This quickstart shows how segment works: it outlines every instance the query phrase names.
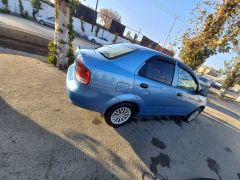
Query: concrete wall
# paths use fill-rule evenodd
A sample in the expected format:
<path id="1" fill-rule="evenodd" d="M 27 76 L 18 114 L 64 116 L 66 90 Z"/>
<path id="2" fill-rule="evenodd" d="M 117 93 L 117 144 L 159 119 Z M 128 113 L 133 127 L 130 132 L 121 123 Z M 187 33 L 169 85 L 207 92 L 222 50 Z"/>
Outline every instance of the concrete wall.
<path id="1" fill-rule="evenodd" d="M 73 23 L 74 29 L 76 32 L 82 36 L 88 37 L 89 36 L 95 36 L 95 30 L 96 26 L 95 25 L 92 33 L 91 31 L 92 26 L 90 23 L 84 22 L 84 27 L 85 31 L 84 33 L 81 29 L 81 23 L 80 19 L 74 17 L 73 19 Z M 44 17 L 54 16 L 54 8 L 45 3 L 41 2 L 42 8 L 43 9 L 39 11 L 39 14 Z M 11 11 L 12 12 L 19 14 L 19 4 L 18 0 L 9 0 L 8 4 L 9 8 Z M 105 37 L 107 39 L 111 42 L 114 40 L 115 36 L 115 35 L 106 30 L 105 30 L 101 28 L 99 31 L 98 35 L 101 36 Z M 24 8 L 28 13 L 31 18 L 32 16 L 32 9 L 31 0 L 22 0 L 22 1 Z M 130 42 L 130 41 L 122 37 L 118 37 L 116 42 Z M 0 2 L 0 8 L 2 8 L 4 7 L 1 1 Z"/>

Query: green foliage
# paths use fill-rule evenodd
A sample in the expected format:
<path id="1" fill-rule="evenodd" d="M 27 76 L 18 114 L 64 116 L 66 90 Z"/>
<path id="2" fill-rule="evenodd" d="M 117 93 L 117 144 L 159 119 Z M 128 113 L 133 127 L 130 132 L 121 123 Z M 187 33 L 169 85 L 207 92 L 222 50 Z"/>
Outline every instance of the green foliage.
<path id="1" fill-rule="evenodd" d="M 57 61 L 57 57 L 56 53 L 57 45 L 53 42 L 55 41 L 50 41 L 48 44 L 48 62 L 52 64 L 56 65 Z"/>
<path id="2" fill-rule="evenodd" d="M 31 3 L 33 8 L 32 15 L 35 20 L 35 16 L 39 11 L 40 8 L 41 10 L 41 4 L 40 0 L 31 0 Z"/>
<path id="3" fill-rule="evenodd" d="M 22 15 L 23 18 L 28 18 L 29 15 L 27 11 L 25 10 L 23 14 Z"/>
<path id="4" fill-rule="evenodd" d="M 0 12 L 4 13 L 8 13 L 6 14 L 10 13 L 10 10 L 8 8 L 8 0 L 1 0 L 3 5 L 6 6 L 4 8 L 0 8 Z"/>
<path id="5" fill-rule="evenodd" d="M 0 8 L 0 13 L 4 13 L 9 14 L 11 11 L 7 8 L 2 8 L 4 9 Z"/>
<path id="6" fill-rule="evenodd" d="M 73 16 L 75 7 L 79 2 L 77 0 L 73 0 L 71 3 L 70 10 L 70 14 L 68 28 L 69 32 L 68 30 L 69 43 L 68 41 L 69 48 L 68 55 L 67 53 L 68 60 L 68 64 L 69 66 L 74 63 L 75 60 L 74 51 L 73 47 L 72 42 L 75 38 L 76 34 L 73 28 Z"/>
<path id="7" fill-rule="evenodd" d="M 74 63 L 75 60 L 74 51 L 72 44 L 72 42 L 69 46 L 69 50 L 67 55 L 68 59 L 68 66 L 69 66 Z"/>
<path id="8" fill-rule="evenodd" d="M 197 25 L 193 25 L 182 35 L 182 46 L 180 50 L 180 58 L 188 65 L 194 70 L 204 63 L 206 59 L 213 55 L 217 53 L 224 53 L 229 52 L 230 49 L 234 49 L 234 47 L 238 46 L 239 35 L 240 31 L 239 22 L 236 18 L 240 16 L 239 5 L 239 0 L 225 0 L 222 4 L 214 3 L 209 0 L 205 0 L 204 5 L 205 3 L 206 8 L 202 8 L 199 3 L 195 11 L 199 13 L 195 21 Z M 208 12 L 208 9 L 213 10 L 213 12 Z"/>
<path id="9" fill-rule="evenodd" d="M 237 57 L 230 62 L 229 64 L 232 64 L 228 66 L 226 70 L 227 72 L 227 76 L 223 83 L 223 87 L 226 89 L 227 89 L 234 86 L 235 84 L 239 84 L 240 80 L 240 56 Z"/>
<path id="10" fill-rule="evenodd" d="M 5 5 L 6 9 L 8 6 L 8 0 L 1 0 L 3 5 Z"/>
<path id="11" fill-rule="evenodd" d="M 20 14 L 23 18 L 24 15 L 24 8 L 21 0 L 18 0 L 19 4 L 19 8 Z"/>

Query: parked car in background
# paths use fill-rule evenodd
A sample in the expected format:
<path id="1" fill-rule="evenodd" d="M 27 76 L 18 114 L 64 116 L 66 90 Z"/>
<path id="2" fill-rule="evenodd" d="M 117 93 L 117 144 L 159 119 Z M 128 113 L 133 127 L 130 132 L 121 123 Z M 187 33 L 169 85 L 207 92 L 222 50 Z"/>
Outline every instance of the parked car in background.
<path id="1" fill-rule="evenodd" d="M 208 88 L 209 87 L 211 86 L 212 82 L 212 80 L 206 76 L 198 76 L 199 83 L 203 86 Z"/>
<path id="2" fill-rule="evenodd" d="M 109 45 L 113 43 L 111 42 L 105 38 L 103 37 L 101 37 L 89 36 L 88 39 L 89 40 L 94 43 L 97 43 L 103 45 Z"/>
<path id="3" fill-rule="evenodd" d="M 54 28 L 55 26 L 55 18 L 53 17 L 43 17 L 39 15 L 37 15 L 36 18 L 37 22 L 38 22 L 42 25 L 48 26 Z"/>
<path id="4" fill-rule="evenodd" d="M 107 123 L 112 126 L 117 127 L 124 124 L 134 116 L 180 115 L 185 116 L 187 122 L 194 120 L 204 109 L 206 105 L 206 92 L 200 85 L 195 74 L 191 69 L 181 62 L 171 57 L 150 49 L 138 45 L 126 43 L 121 43 L 102 47 L 95 50 L 83 49 L 77 49 L 76 55 L 77 61 L 69 67 L 66 80 L 66 89 L 67 95 L 72 103 L 83 108 L 98 112 L 104 116 Z"/>
<path id="5" fill-rule="evenodd" d="M 221 90 L 222 84 L 216 81 L 213 81 L 211 85 L 212 87 L 218 90 Z"/>

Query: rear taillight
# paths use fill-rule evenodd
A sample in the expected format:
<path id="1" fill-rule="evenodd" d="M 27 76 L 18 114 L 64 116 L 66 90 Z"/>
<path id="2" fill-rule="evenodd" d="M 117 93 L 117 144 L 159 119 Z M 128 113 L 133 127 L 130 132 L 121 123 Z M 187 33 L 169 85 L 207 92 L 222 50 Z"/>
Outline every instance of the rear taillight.
<path id="1" fill-rule="evenodd" d="M 81 61 L 77 61 L 76 64 L 76 79 L 82 83 L 87 85 L 88 84 L 90 83 L 91 73 L 87 68 L 88 67 L 85 67 Z"/>

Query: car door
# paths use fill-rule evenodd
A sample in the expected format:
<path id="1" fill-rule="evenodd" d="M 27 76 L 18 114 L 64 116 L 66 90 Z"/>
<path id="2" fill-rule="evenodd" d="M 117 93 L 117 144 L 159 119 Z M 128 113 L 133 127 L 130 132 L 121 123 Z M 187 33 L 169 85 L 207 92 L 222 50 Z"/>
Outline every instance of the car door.
<path id="1" fill-rule="evenodd" d="M 55 21 L 54 17 L 48 17 L 46 23 L 48 26 L 53 27 L 54 27 L 55 23 Z"/>
<path id="2" fill-rule="evenodd" d="M 172 108 L 175 104 L 176 94 L 176 88 L 172 86 L 174 82 L 175 66 L 176 62 L 173 60 L 167 59 L 163 56 L 154 56 L 148 60 L 135 72 L 134 91 L 135 95 L 142 100 L 142 106 L 140 114 L 145 115 L 158 115 L 171 114 L 174 112 Z"/>
<path id="3" fill-rule="evenodd" d="M 178 66 L 176 66 L 176 76 L 177 80 L 176 89 L 176 93 L 177 95 L 175 100 L 175 104 L 173 108 L 175 111 L 174 113 L 178 115 L 187 115 L 192 112 L 192 111 L 198 107 L 199 102 L 201 102 L 201 99 L 199 94 L 198 93 L 199 85 L 197 80 L 193 73 L 188 68 L 183 65 L 182 66 L 179 62 Z"/>

